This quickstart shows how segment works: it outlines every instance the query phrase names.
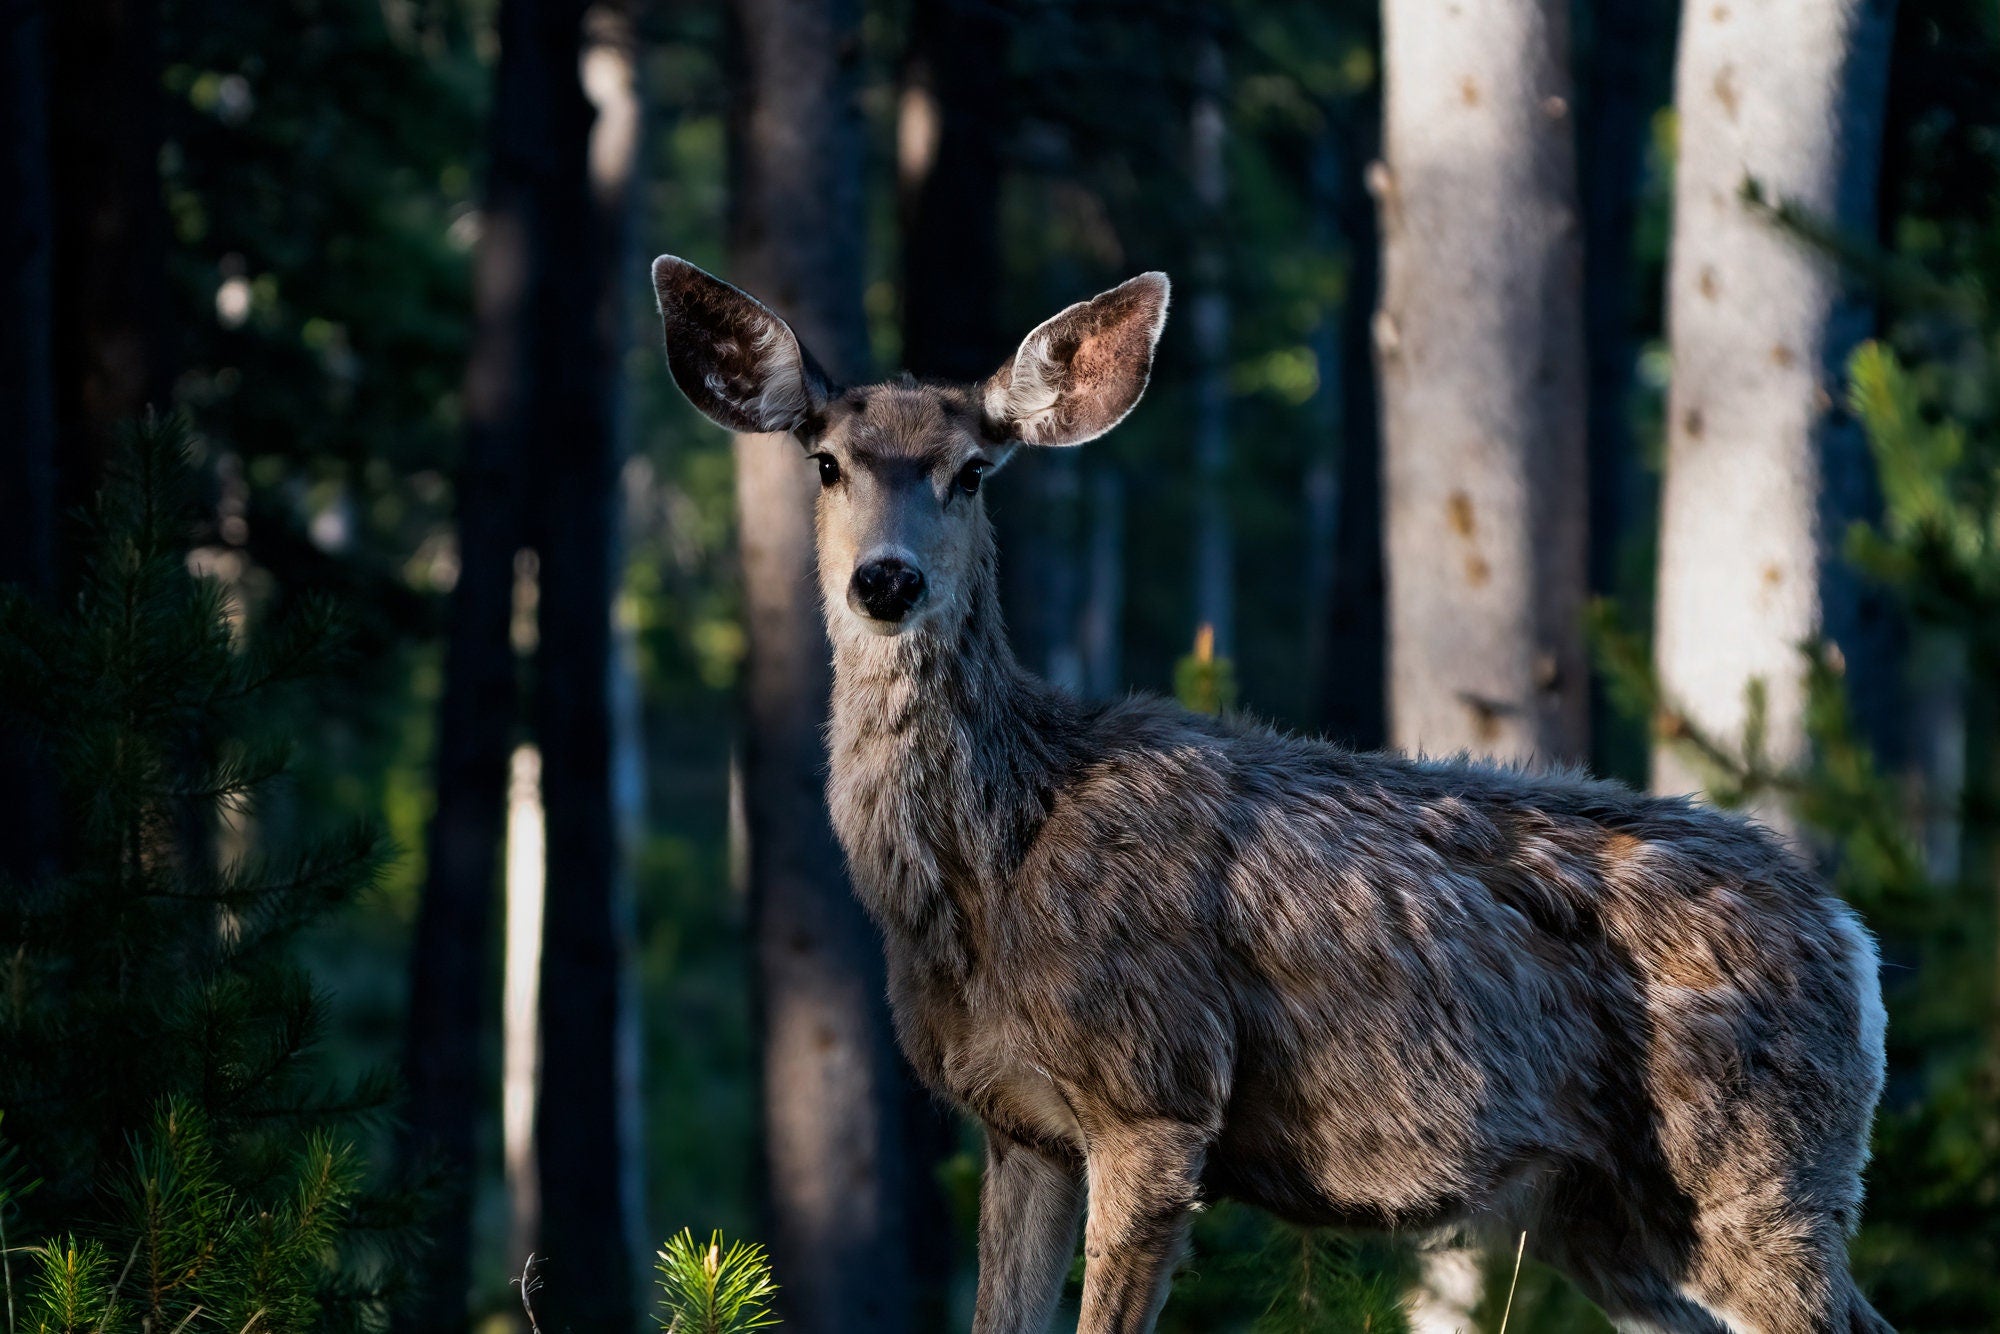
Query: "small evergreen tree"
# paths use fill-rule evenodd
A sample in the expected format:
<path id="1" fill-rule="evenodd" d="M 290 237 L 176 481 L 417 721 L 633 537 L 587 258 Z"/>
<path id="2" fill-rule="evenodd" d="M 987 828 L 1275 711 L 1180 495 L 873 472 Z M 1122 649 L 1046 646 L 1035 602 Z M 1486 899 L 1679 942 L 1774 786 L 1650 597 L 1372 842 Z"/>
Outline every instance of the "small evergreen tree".
<path id="1" fill-rule="evenodd" d="M 243 633 L 244 614 L 218 580 L 189 573 L 194 478 L 185 421 L 150 421 L 133 432 L 85 523 L 76 595 L 53 611 L 0 592 L 0 723 L 23 734 L 56 779 L 61 817 L 59 871 L 41 881 L 0 885 L 0 1099 L 8 1139 L 40 1188 L 0 1203 L 10 1242 L 39 1241 L 39 1269 L 27 1282 L 28 1328 L 44 1330 L 178 1329 L 197 1316 L 237 1329 L 287 1331 L 369 1325 L 379 1316 L 384 1277 L 407 1239 L 408 1197 L 357 1194 L 359 1169 L 345 1137 L 389 1099 L 385 1076 L 334 1081 L 313 1052 L 326 1022 L 326 1000 L 290 955 L 297 932 L 365 892 L 386 862 L 387 845 L 372 827 L 347 828 L 282 853 L 222 854 L 225 830 L 243 831 L 286 764 L 285 745 L 264 733 L 275 693 L 336 661 L 339 625 L 329 605 L 303 600 L 282 624 Z"/>

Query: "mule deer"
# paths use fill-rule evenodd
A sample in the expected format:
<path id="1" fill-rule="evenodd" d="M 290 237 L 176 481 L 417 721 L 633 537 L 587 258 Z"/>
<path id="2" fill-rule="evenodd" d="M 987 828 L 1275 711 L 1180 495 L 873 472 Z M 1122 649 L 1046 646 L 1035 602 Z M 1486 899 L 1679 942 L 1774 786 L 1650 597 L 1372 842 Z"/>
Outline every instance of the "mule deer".
<path id="1" fill-rule="evenodd" d="M 1083 1334 L 1152 1330 L 1193 1209 L 1205 1195 L 1235 1197 L 1293 1221 L 1468 1235 L 1517 1230 L 1629 1330 L 1886 1331 L 1846 1270 L 1872 1111 L 1883 1077 L 1883 1024 L 1874 947 L 1857 920 L 1766 832 L 1735 816 L 1577 776 L 1348 750 L 1145 698 L 1086 705 L 1017 667 L 1002 629 L 983 483 L 1018 448 L 1073 447 L 1108 431 L 1140 400 L 1169 302 L 1165 275 L 1144 274 L 1044 322 L 986 383 L 833 385 L 781 317 L 684 261 L 664 256 L 653 266 L 672 376 L 697 408 L 724 428 L 795 434 L 819 476 L 818 569 L 835 666 L 828 801 L 857 891 L 884 934 L 899 1042 L 920 1076 L 986 1128 L 975 1334 L 1029 1334 L 1050 1324 L 1084 1213 Z"/>

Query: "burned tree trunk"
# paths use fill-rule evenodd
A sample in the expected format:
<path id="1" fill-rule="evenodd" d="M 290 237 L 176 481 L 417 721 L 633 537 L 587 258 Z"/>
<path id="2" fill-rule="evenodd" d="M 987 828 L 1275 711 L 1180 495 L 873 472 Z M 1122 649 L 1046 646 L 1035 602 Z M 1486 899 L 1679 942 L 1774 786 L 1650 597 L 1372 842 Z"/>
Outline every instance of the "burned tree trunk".
<path id="1" fill-rule="evenodd" d="M 787 1326 L 807 1334 L 894 1332 L 907 1328 L 907 1241 L 903 1225 L 898 1058 L 893 1050 L 878 941 L 847 885 L 822 796 L 830 664 L 813 578 L 813 473 L 790 438 L 746 435 L 735 440 L 742 572 L 749 645 L 745 682 L 744 774 L 762 1072 L 767 1230 Z M 854 378 L 869 361 L 862 292 L 864 226 L 861 128 L 855 99 L 860 10 L 855 0 L 737 0 L 734 38 L 740 58 L 732 123 L 731 278 L 780 311 L 836 378 Z"/>

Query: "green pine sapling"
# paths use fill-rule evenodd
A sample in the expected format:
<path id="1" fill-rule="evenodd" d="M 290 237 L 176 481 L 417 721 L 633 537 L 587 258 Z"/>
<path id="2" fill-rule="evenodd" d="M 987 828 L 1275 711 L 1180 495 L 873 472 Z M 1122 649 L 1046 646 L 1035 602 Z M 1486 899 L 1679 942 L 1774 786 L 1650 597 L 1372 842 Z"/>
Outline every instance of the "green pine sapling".
<path id="1" fill-rule="evenodd" d="M 184 420 L 150 420 L 131 434 L 82 528 L 74 595 L 50 609 L 0 589 L 0 724 L 24 738 L 56 785 L 60 849 L 53 873 L 0 887 L 0 1095 L 8 1139 L 40 1187 L 0 1205 L 9 1242 L 38 1246 L 39 1266 L 9 1266 L 7 1287 L 33 1330 L 175 1329 L 192 1318 L 252 1331 L 357 1328 L 380 1324 L 385 1286 L 403 1268 L 413 1202 L 404 1192 L 361 1192 L 351 1138 L 387 1103 L 393 1084 L 380 1073 L 340 1081 L 316 1054 L 328 1003 L 291 955 L 297 933 L 366 892 L 389 854 L 375 828 L 345 828 L 285 850 L 269 849 L 257 817 L 286 763 L 286 747 L 267 735 L 279 693 L 337 661 L 340 621 L 328 604 L 302 599 L 284 617 L 250 614 L 219 581 L 189 572 L 196 483 Z"/>

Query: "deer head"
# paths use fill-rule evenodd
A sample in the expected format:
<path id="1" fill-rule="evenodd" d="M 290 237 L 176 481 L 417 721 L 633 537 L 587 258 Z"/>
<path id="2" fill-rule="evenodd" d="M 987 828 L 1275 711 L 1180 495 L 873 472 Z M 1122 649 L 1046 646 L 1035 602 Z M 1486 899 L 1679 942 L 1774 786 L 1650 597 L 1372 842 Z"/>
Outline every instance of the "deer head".
<path id="1" fill-rule="evenodd" d="M 1108 431 L 1129 413 L 1144 391 L 1168 307 L 1169 283 L 1164 273 L 1146 273 L 1085 302 L 1072 305 L 1033 330 L 995 375 L 976 385 L 917 383 L 908 379 L 849 388 L 835 386 L 783 319 L 748 295 L 672 255 L 653 263 L 670 371 L 691 404 L 717 424 L 737 432 L 790 433 L 801 443 L 822 484 L 817 507 L 818 563 L 829 622 L 887 637 L 961 616 L 970 603 L 989 532 L 980 487 L 1021 446 L 1078 446 Z"/>

